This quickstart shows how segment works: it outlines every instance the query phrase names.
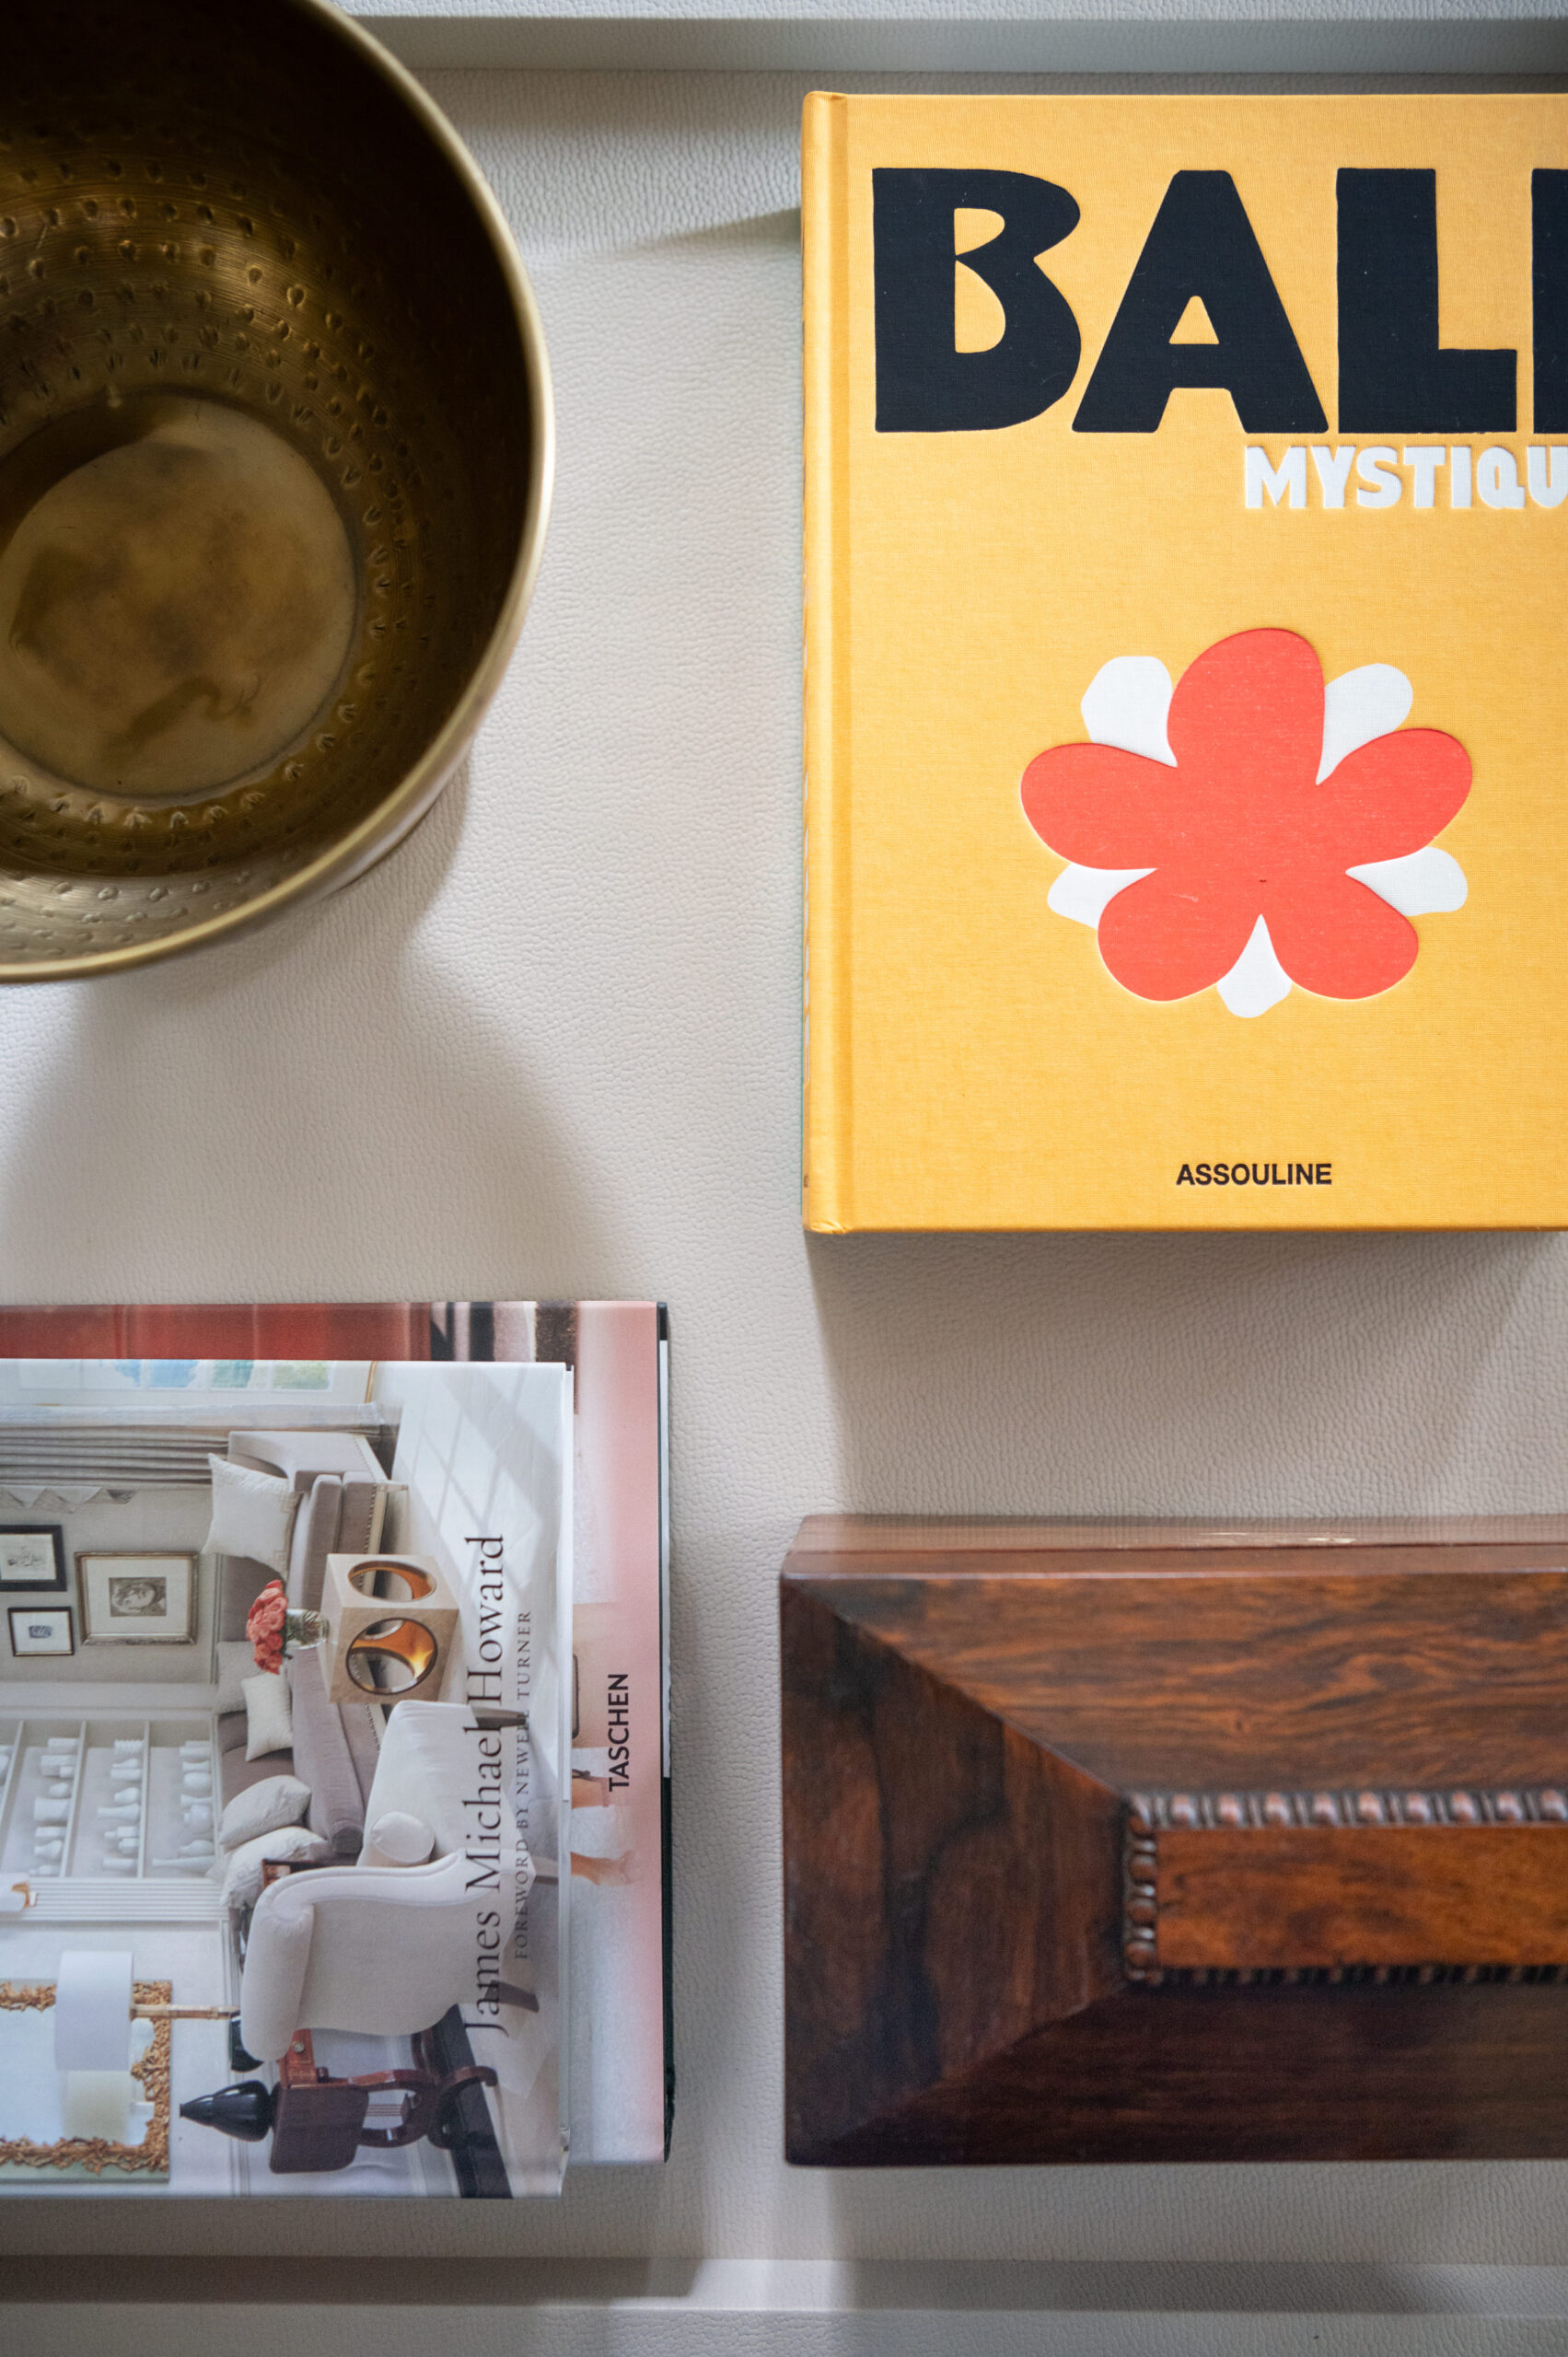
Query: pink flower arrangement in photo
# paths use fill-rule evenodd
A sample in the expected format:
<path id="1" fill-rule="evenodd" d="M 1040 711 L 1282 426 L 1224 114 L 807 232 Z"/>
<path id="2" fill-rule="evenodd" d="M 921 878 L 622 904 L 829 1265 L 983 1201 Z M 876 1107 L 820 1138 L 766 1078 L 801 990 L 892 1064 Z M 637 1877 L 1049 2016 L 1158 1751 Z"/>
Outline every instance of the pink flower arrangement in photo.
<path id="1" fill-rule="evenodd" d="M 247 1616 L 246 1631 L 259 1670 L 280 1675 L 285 1658 L 293 1647 L 312 1645 L 330 1634 L 327 1621 L 318 1611 L 290 1608 L 282 1582 L 275 1577 L 261 1589 Z"/>

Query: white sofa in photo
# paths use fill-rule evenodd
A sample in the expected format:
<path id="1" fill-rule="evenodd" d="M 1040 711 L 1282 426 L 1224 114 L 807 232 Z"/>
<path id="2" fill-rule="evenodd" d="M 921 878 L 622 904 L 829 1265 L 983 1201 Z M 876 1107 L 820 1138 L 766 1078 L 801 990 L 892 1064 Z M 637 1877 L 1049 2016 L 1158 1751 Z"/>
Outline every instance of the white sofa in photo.
<path id="1" fill-rule="evenodd" d="M 263 1889 L 251 1917 L 241 1986 L 240 2033 L 245 2049 L 261 2061 L 276 2063 L 300 2028 L 406 2036 L 435 2025 L 453 2004 L 474 2004 L 497 1977 L 518 1893 L 533 1876 L 507 1798 L 484 1772 L 494 1757 L 465 1705 L 407 1701 L 391 1711 L 366 1811 L 366 1844 L 356 1864 L 288 1874 Z M 406 1851 L 410 1820 L 431 1837 L 431 1852 L 422 1864 L 394 1864 L 375 1838 L 392 1820 L 387 1839 Z"/>

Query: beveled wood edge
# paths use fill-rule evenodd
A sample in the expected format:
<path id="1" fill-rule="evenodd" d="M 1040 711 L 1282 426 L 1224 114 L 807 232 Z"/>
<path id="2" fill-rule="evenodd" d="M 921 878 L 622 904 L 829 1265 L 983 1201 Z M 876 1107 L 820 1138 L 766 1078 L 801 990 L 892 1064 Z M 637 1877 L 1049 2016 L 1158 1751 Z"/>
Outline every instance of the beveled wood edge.
<path id="1" fill-rule="evenodd" d="M 1011 2051 L 1020 2038 L 1102 2002 L 1127 1985 L 1122 1944 L 1122 1855 L 1128 1800 L 1104 1780 L 1008 1722 L 962 1686 L 839 1610 L 807 1582 L 780 1581 L 783 1868 L 784 1934 L 784 2156 L 792 2165 L 825 2165 L 845 2137 L 895 2135 L 903 2110 L 946 2074 Z M 968 2025 L 981 2040 L 962 2061 L 910 2051 L 895 2060 L 874 2032 L 875 2014 L 863 2013 L 854 2029 L 837 2025 L 842 2065 L 860 2064 L 862 2108 L 854 2119 L 829 2118 L 843 2100 L 846 2083 L 841 2069 L 825 2101 L 817 1972 L 796 1897 L 826 1860 L 848 1864 L 833 1773 L 843 1762 L 838 1745 L 801 1721 L 826 1711 L 831 1735 L 854 1732 L 860 1714 L 850 1693 L 799 1672 L 824 1642 L 845 1647 L 873 1673 L 880 1666 L 923 1701 L 935 1741 L 952 1719 L 989 1727 L 999 1747 L 993 1829 L 1020 1830 L 1026 1798 L 1005 1771 L 1005 1755 L 1028 1775 L 1035 1801 L 1049 1784 L 1052 1805 L 1022 1872 L 1037 1903 L 1054 1874 L 1068 1873 L 1029 1952 L 1040 1968 L 1023 2006 L 1005 1969 L 996 1971 L 986 2021 Z M 909 1889 L 902 1886 L 893 1904 L 882 1881 L 885 1861 L 879 1843 L 859 1862 L 874 1877 L 856 1876 L 854 1912 L 877 1915 L 877 1982 L 906 1944 Z M 813 1794 L 803 1805 L 796 1770 L 810 1760 Z M 966 1809 L 960 1818 L 970 1836 L 983 1829 L 979 1813 Z M 947 1847 L 943 1877 L 950 1883 L 960 1864 Z M 934 2066 L 935 2075 L 919 2075 L 921 2059 Z"/>
<path id="2" fill-rule="evenodd" d="M 1301 1579 L 1353 1580 L 1539 1575 L 1560 1577 L 1568 1573 L 1568 1544 L 1555 1550 L 1538 1545 L 1503 1546 L 1495 1541 L 1447 1546 L 1394 1545 L 1378 1550 L 1347 1548 L 1342 1555 L 1313 1548 L 1272 1547 L 1257 1550 L 1165 1548 L 1129 1557 L 1086 1550 L 1032 1550 L 950 1552 L 893 1550 L 882 1554 L 791 1552 L 781 1570 L 784 1582 L 823 1589 L 868 1589 L 884 1581 L 948 1584 L 1033 1580 L 1045 1584 L 1233 1581 L 1239 1584 Z"/>
<path id="3" fill-rule="evenodd" d="M 813 1515 L 802 1520 L 782 1568 L 784 1579 L 828 1583 L 886 1578 L 1006 1578 L 1023 1574 L 1116 1579 L 1170 1576 L 1240 1578 L 1388 1572 L 1422 1574 L 1508 1573 L 1568 1570 L 1568 1515 L 1404 1518 L 1363 1522 L 1266 1521 L 1233 1523 L 939 1518 Z"/>
<path id="4" fill-rule="evenodd" d="M 929 1517 L 871 1514 L 818 1513 L 803 1517 L 790 1548 L 790 1558 L 848 1555 L 1026 1553 L 1062 1552 L 1095 1557 L 1135 1551 L 1309 1550 L 1315 1554 L 1339 1548 L 1502 1546 L 1568 1550 L 1567 1510 L 1552 1515 L 1235 1519 L 1117 1517 L 1099 1519 L 1014 1516 Z"/>

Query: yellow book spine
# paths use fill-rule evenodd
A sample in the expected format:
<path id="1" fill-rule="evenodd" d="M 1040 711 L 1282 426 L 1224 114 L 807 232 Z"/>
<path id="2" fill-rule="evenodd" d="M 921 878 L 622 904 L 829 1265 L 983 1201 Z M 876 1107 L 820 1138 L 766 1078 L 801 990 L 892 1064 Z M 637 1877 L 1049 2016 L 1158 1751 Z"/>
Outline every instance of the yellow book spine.
<path id="1" fill-rule="evenodd" d="M 802 138 L 804 292 L 805 854 L 804 1098 L 803 1217 L 807 1229 L 842 1233 L 850 1224 L 847 1198 L 850 1047 L 848 980 L 850 890 L 847 779 L 847 610 L 843 592 L 842 536 L 847 525 L 847 231 L 843 203 L 846 101 L 842 96 L 814 92 L 805 99 Z"/>

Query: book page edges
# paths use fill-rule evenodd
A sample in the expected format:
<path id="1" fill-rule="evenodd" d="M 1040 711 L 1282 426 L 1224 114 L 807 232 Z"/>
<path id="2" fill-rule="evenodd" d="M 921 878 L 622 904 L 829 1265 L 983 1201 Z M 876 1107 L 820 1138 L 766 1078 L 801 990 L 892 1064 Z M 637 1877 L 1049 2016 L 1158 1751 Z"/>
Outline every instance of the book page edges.
<path id="1" fill-rule="evenodd" d="M 833 1233 L 848 1228 L 847 1195 L 850 1094 L 847 976 L 850 873 L 847 782 L 847 614 L 841 540 L 847 518 L 847 227 L 844 212 L 844 149 L 847 101 L 840 95 L 812 92 L 804 101 L 802 136 L 804 296 L 805 894 L 803 1220 L 810 1230 Z"/>

